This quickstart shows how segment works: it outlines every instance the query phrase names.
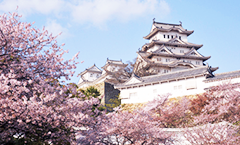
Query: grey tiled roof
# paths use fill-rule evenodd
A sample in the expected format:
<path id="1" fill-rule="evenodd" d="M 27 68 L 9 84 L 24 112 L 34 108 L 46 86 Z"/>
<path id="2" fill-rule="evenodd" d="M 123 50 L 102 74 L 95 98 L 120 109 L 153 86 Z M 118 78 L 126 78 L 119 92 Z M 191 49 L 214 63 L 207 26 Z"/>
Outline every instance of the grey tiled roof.
<path id="1" fill-rule="evenodd" d="M 141 83 L 129 84 L 121 84 L 114 86 L 117 88 L 132 86 L 143 84 L 155 83 L 156 82 L 161 82 L 173 80 L 184 78 L 197 76 L 202 75 L 212 76 L 208 66 L 204 66 L 202 67 L 189 69 L 176 72 L 167 73 L 165 74 L 154 75 L 143 77 L 140 78 L 143 80 Z"/>
<path id="2" fill-rule="evenodd" d="M 159 31 L 166 32 L 174 31 L 178 31 L 179 33 L 186 34 L 189 36 L 190 35 L 194 32 L 193 30 L 191 31 L 188 30 L 183 28 L 180 24 L 170 24 L 166 23 L 154 22 L 153 24 L 155 27 L 148 35 L 143 38 L 148 39 L 149 39 Z"/>
<path id="3" fill-rule="evenodd" d="M 211 78 L 207 78 L 207 79 L 203 81 L 208 82 L 209 82 L 221 80 L 235 78 L 240 77 L 240 70 L 236 70 L 238 71 L 227 72 L 225 73 L 215 74 L 215 77 Z"/>

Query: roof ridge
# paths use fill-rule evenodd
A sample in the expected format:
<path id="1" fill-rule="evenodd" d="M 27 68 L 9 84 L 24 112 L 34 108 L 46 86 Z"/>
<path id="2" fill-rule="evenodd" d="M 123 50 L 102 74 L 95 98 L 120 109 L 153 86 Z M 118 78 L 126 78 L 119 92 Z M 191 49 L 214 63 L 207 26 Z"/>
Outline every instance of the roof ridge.
<path id="1" fill-rule="evenodd" d="M 157 22 L 154 21 L 154 23 L 161 24 L 170 25 L 177 26 L 181 26 L 181 24 L 173 24 L 169 23 Z"/>
<path id="2" fill-rule="evenodd" d="M 227 74 L 235 72 L 240 72 L 240 70 L 235 70 L 237 71 L 233 71 L 221 73 L 213 74 L 216 76 L 224 74 Z"/>

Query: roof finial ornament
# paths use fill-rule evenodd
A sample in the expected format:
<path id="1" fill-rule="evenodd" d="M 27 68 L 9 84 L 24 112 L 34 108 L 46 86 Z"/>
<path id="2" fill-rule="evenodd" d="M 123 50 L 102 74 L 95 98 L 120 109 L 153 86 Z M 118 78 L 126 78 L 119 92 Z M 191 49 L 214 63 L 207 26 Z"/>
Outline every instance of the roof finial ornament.
<path id="1" fill-rule="evenodd" d="M 179 23 L 180 21 L 180 26 L 182 26 L 182 22 L 180 20 Z"/>
<path id="2" fill-rule="evenodd" d="M 155 18 L 153 18 L 153 23 L 155 23 Z"/>
<path id="3" fill-rule="evenodd" d="M 140 51 L 140 48 L 138 48 L 138 51 Z"/>

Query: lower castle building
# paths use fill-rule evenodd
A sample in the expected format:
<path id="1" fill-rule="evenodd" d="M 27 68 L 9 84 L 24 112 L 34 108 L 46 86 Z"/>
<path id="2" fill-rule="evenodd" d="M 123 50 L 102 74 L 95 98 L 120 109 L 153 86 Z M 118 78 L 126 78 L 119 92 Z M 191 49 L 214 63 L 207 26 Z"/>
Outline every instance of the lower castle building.
<path id="1" fill-rule="evenodd" d="M 212 67 L 205 63 L 211 56 L 204 56 L 197 51 L 204 45 L 200 44 L 189 43 L 187 37 L 194 32 L 183 28 L 182 23 L 178 24 L 174 24 L 162 23 L 153 21 L 152 27 L 150 33 L 146 36 L 144 38 L 149 40 L 149 43 L 144 44 L 141 49 L 137 52 L 138 56 L 131 76 L 125 74 L 124 69 L 127 65 L 121 61 L 107 60 L 106 64 L 102 67 L 103 71 L 96 67 L 95 65 L 85 70 L 84 72 L 80 73 L 80 79 L 78 85 L 81 88 L 98 84 L 104 82 L 111 84 L 115 88 L 115 92 L 120 92 L 120 98 L 122 103 L 141 103 L 153 100 L 154 98 L 160 96 L 158 95 L 170 94 L 170 97 L 177 97 L 202 93 L 212 87 L 224 83 L 240 83 L 240 71 L 236 71 L 218 74 L 212 73 L 218 69 L 218 67 Z M 112 93 L 112 97 L 116 97 L 116 94 Z M 104 95 L 110 93 L 106 92 L 101 93 Z M 111 95 L 106 98 L 111 98 Z"/>

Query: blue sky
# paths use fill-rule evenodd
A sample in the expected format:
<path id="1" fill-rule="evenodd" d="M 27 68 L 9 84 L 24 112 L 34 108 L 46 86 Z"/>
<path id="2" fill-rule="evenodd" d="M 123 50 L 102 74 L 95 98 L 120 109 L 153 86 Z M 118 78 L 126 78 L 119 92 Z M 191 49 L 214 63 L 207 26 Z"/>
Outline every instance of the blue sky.
<path id="1" fill-rule="evenodd" d="M 41 28 L 44 26 L 55 35 L 61 32 L 63 33 L 58 39 L 59 44 L 65 43 L 64 49 L 69 50 L 69 53 L 64 56 L 64 59 L 71 59 L 76 53 L 80 51 L 78 62 L 85 61 L 77 66 L 76 74 L 95 64 L 100 68 L 105 64 L 107 58 L 117 60 L 122 59 L 124 63 L 137 57 L 136 51 L 149 41 L 143 39 L 150 31 L 152 20 L 155 17 L 157 22 L 174 23 L 178 24 L 181 20 L 184 28 L 190 30 L 194 30 L 193 34 L 189 36 L 188 41 L 192 43 L 204 45 L 199 52 L 205 56 L 211 56 L 207 63 L 214 67 L 218 66 L 219 68 L 216 73 L 240 70 L 240 49 L 239 45 L 240 37 L 240 1 L 236 0 L 229 1 L 219 0 L 203 0 L 199 1 L 195 0 L 108 0 L 19 0 L 0 0 L 0 14 L 4 13 L 16 11 L 17 6 L 19 7 L 17 11 L 23 16 L 21 21 L 34 22 L 36 27 Z M 71 81 L 77 83 L 79 78 L 75 75 Z"/>

